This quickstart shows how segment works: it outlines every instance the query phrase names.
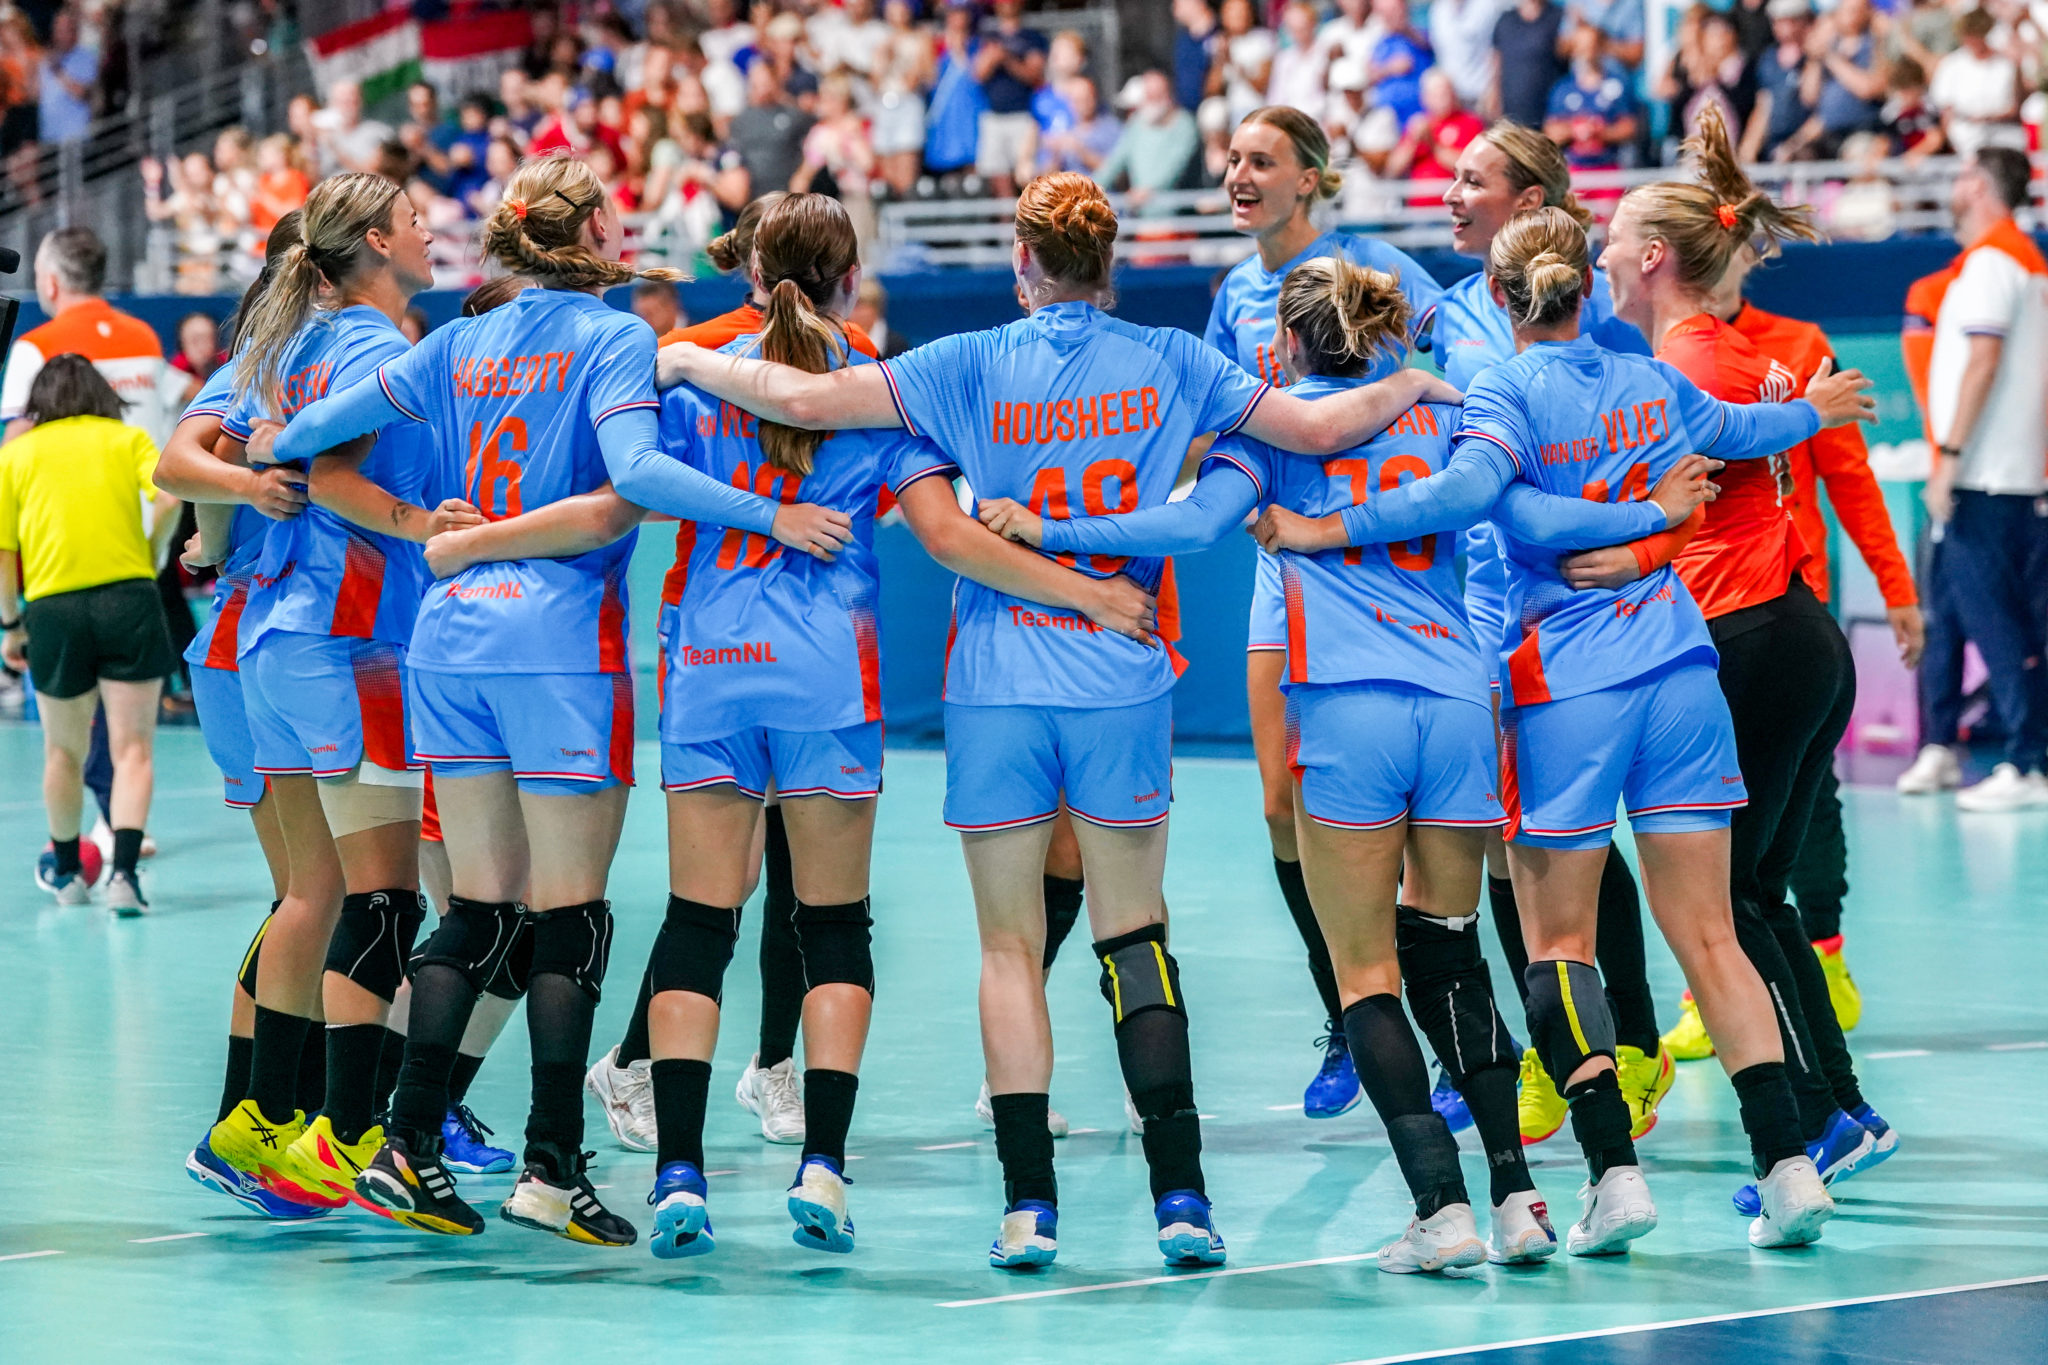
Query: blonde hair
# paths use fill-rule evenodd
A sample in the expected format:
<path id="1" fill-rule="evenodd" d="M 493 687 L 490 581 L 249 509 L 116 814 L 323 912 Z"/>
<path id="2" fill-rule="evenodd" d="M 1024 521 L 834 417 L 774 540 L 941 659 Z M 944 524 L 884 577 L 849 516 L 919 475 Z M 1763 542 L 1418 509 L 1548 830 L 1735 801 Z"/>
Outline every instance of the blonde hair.
<path id="1" fill-rule="evenodd" d="M 1571 187 L 1569 166 L 1558 146 L 1541 132 L 1508 120 L 1499 120 L 1481 135 L 1502 154 L 1506 161 L 1506 177 L 1516 195 L 1533 186 L 1543 189 L 1543 206 L 1561 209 L 1584 227 L 1590 227 L 1594 220 L 1593 214 L 1579 202 Z"/>
<path id="2" fill-rule="evenodd" d="M 687 278 L 683 272 L 669 269 L 638 270 L 621 262 L 608 260 L 578 239 L 583 227 L 604 205 L 607 191 L 595 171 L 586 163 L 562 151 L 523 162 L 506 183 L 503 200 L 482 227 L 482 249 L 511 272 L 531 278 L 542 287 L 576 290 L 611 287 L 640 277 L 671 281 Z"/>
<path id="3" fill-rule="evenodd" d="M 1695 135 L 1683 144 L 1681 153 L 1694 159 L 1700 183 L 1666 182 L 1640 186 L 1628 192 L 1622 201 L 1645 236 L 1666 243 L 1676 259 L 1678 284 L 1693 293 L 1712 291 L 1744 245 L 1754 245 L 1759 260 L 1776 254 L 1782 240 L 1819 240 L 1810 209 L 1804 206 L 1781 206 L 1750 181 L 1737 160 L 1720 110 L 1710 102 L 1699 112 Z"/>
<path id="4" fill-rule="evenodd" d="M 824 310 L 858 262 L 858 242 L 847 211 L 837 199 L 814 193 L 788 194 L 763 215 L 753 237 L 754 265 L 767 298 L 758 346 L 759 357 L 812 373 L 825 373 L 836 358 L 844 362 L 849 347 L 840 320 Z M 764 461 L 778 468 L 805 476 L 812 471 L 817 448 L 830 433 L 796 428 L 763 419 L 757 433 Z"/>
<path id="5" fill-rule="evenodd" d="M 1277 321 L 1301 342 L 1311 373 L 1342 377 L 1362 375 L 1377 354 L 1403 352 L 1411 308 L 1394 275 L 1358 265 L 1338 257 L 1323 257 L 1305 262 L 1288 273 L 1278 296 Z"/>
<path id="6" fill-rule="evenodd" d="M 316 309 L 322 282 L 338 287 L 354 272 L 366 252 L 365 238 L 370 231 L 391 231 L 394 207 L 404 196 L 397 183 L 370 173 L 351 172 L 334 175 L 315 186 L 301 210 L 300 235 L 277 262 L 271 286 L 245 319 L 238 341 L 239 362 L 235 379 L 237 398 L 256 393 L 267 410 L 278 413 L 282 366 L 293 343 Z"/>
<path id="7" fill-rule="evenodd" d="M 704 249 L 715 269 L 728 274 L 747 267 L 753 258 L 755 234 L 763 217 L 787 196 L 787 191 L 771 191 L 749 202 L 738 215 L 732 228 L 709 242 Z"/>
<path id="8" fill-rule="evenodd" d="M 1097 182 L 1076 172 L 1057 172 L 1037 176 L 1023 188 L 1016 205 L 1014 223 L 1015 237 L 1027 246 L 1049 276 L 1066 284 L 1107 290 L 1119 221 Z"/>
<path id="9" fill-rule="evenodd" d="M 1344 182 L 1342 172 L 1330 168 L 1330 145 L 1326 132 L 1316 119 L 1291 106 L 1268 105 L 1256 109 L 1246 115 L 1239 125 L 1266 124 L 1287 136 L 1299 166 L 1318 172 L 1318 182 L 1310 197 L 1311 203 L 1332 199 L 1341 191 Z"/>
<path id="10" fill-rule="evenodd" d="M 1512 321 L 1523 328 L 1553 326 L 1578 316 L 1589 264 L 1588 245 L 1584 226 L 1564 207 L 1548 206 L 1515 214 L 1495 237 L 1489 253 L 1488 274 L 1502 289 Z"/>

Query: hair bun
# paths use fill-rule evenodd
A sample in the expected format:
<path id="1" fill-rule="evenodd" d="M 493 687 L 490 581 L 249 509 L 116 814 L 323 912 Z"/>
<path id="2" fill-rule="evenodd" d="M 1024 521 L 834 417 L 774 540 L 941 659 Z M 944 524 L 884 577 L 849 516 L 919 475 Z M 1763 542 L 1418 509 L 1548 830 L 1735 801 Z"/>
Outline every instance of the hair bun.
<path id="1" fill-rule="evenodd" d="M 1115 215 L 1106 200 L 1096 195 L 1077 195 L 1057 202 L 1052 206 L 1049 216 L 1051 227 L 1078 247 L 1090 247 L 1115 236 L 1117 224 Z"/>

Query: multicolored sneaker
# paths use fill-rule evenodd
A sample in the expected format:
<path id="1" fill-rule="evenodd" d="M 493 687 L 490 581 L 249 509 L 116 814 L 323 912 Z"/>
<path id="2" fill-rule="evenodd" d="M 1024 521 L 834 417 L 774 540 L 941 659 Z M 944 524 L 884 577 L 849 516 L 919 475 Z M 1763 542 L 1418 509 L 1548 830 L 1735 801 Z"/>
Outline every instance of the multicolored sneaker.
<path id="1" fill-rule="evenodd" d="M 474 1236 L 486 1230 L 484 1220 L 456 1194 L 455 1180 L 425 1138 L 418 1150 L 398 1135 L 388 1135 L 354 1186 L 361 1202 L 413 1230 L 453 1236 Z"/>
<path id="2" fill-rule="evenodd" d="M 384 1141 L 384 1129 L 372 1126 L 353 1144 L 342 1141 L 325 1114 L 311 1121 L 302 1135 L 287 1148 L 281 1164 L 288 1179 L 299 1188 L 346 1202 L 360 1198 L 355 1193 L 356 1181 L 370 1165 Z"/>
<path id="3" fill-rule="evenodd" d="M 1430 1096 L 1431 1105 L 1435 1112 L 1444 1118 L 1451 1132 L 1456 1133 L 1472 1126 L 1474 1121 L 1468 1106 L 1444 1069 L 1439 1065 L 1437 1069 L 1437 1080 Z"/>
<path id="4" fill-rule="evenodd" d="M 441 1130 L 443 1145 L 443 1161 L 451 1170 L 472 1174 L 495 1174 L 511 1170 L 516 1160 L 514 1152 L 489 1145 L 483 1140 L 493 1132 L 478 1119 L 467 1105 L 457 1105 L 446 1113 Z"/>
<path id="5" fill-rule="evenodd" d="M 1341 1027 L 1332 1027 L 1316 1040 L 1324 1053 L 1321 1068 L 1303 1092 L 1303 1112 L 1310 1119 L 1326 1119 L 1341 1116 L 1357 1106 L 1363 1097 L 1363 1090 L 1349 1052 L 1348 1041 Z"/>
<path id="6" fill-rule="evenodd" d="M 1648 1134 L 1657 1124 L 1657 1108 L 1675 1080 L 1675 1063 L 1671 1053 L 1660 1044 L 1656 1057 L 1647 1056 L 1641 1049 L 1626 1045 L 1617 1046 L 1615 1059 L 1618 1083 L 1631 1115 L 1631 1138 L 1638 1140 Z"/>
<path id="7" fill-rule="evenodd" d="M 1524 1146 L 1539 1144 L 1552 1136 L 1564 1125 L 1569 1107 L 1553 1082 L 1534 1048 L 1524 1050 L 1519 1080 L 1518 1115 L 1521 1141 Z"/>
<path id="8" fill-rule="evenodd" d="M 1854 1030 L 1860 1021 L 1862 1006 L 1861 992 L 1847 965 L 1844 954 L 1844 935 L 1838 935 L 1813 942 L 1812 946 L 1822 966 L 1827 983 L 1829 996 L 1838 1024 L 1844 1033 Z"/>
<path id="9" fill-rule="evenodd" d="M 187 1157 L 185 1167 L 189 1176 L 200 1185 L 226 1195 L 263 1216 L 279 1220 L 302 1220 L 324 1216 L 329 1210 L 292 1201 L 271 1192 L 254 1177 L 237 1170 L 214 1153 L 207 1138 L 203 1138 Z"/>
<path id="10" fill-rule="evenodd" d="M 1167 1264 L 1177 1266 L 1219 1266 L 1225 1263 L 1226 1251 L 1223 1239 L 1214 1227 L 1212 1207 L 1207 1197 L 1191 1190 L 1167 1191 L 1155 1205 L 1159 1249 Z"/>
<path id="11" fill-rule="evenodd" d="M 803 1158 L 795 1181 L 788 1190 L 787 1209 L 797 1225 L 791 1236 L 799 1246 L 840 1254 L 852 1253 L 855 1243 L 855 1228 L 847 1209 L 846 1180 L 837 1164 L 829 1157 L 814 1154 Z"/>
<path id="12" fill-rule="evenodd" d="M 556 1160 L 536 1159 L 531 1155 L 510 1197 L 500 1207 L 500 1217 L 505 1221 L 589 1246 L 628 1247 L 638 1240 L 637 1229 L 630 1222 L 602 1206 L 588 1177 L 587 1161 L 594 1153 L 569 1153 Z"/>
<path id="13" fill-rule="evenodd" d="M 324 1209 L 338 1208 L 348 1200 L 305 1187 L 294 1181 L 285 1152 L 307 1130 L 303 1112 L 295 1111 L 290 1121 L 272 1124 L 262 1113 L 254 1100 L 244 1099 L 209 1131 L 208 1143 L 214 1154 L 234 1169 L 257 1180 L 274 1194 L 303 1205 Z"/>
<path id="14" fill-rule="evenodd" d="M 1681 1014 L 1678 1023 L 1661 1037 L 1661 1045 L 1677 1061 L 1703 1060 L 1715 1056 L 1715 1048 L 1691 992 L 1687 990 L 1681 998 Z"/>
<path id="15" fill-rule="evenodd" d="M 1503 1203 L 1492 1207 L 1492 1227 L 1487 1249 L 1487 1259 L 1494 1264 L 1530 1264 L 1550 1259 L 1558 1248 L 1558 1238 L 1548 1217 L 1547 1206 L 1539 1192 L 1532 1190 L 1510 1194 Z"/>
<path id="16" fill-rule="evenodd" d="M 1057 1211 L 1053 1205 L 1039 1200 L 1021 1200 L 1007 1209 L 989 1254 L 990 1264 L 996 1268 L 1015 1269 L 1038 1267 L 1053 1264 L 1057 1248 Z"/>
<path id="17" fill-rule="evenodd" d="M 677 1259 L 705 1255 L 716 1249 L 707 1206 L 708 1185 L 700 1169 L 690 1162 L 673 1162 L 661 1167 L 648 1201 L 655 1209 L 655 1226 L 648 1243 L 653 1256 L 663 1259 Z"/>

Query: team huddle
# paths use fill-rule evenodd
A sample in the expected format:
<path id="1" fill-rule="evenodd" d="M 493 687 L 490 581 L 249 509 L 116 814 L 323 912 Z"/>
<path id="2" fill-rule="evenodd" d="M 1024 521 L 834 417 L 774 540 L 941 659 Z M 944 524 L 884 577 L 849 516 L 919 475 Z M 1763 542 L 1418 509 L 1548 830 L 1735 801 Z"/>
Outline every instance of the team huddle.
<path id="1" fill-rule="evenodd" d="M 714 1252 L 703 1135 L 723 994 L 745 904 L 766 870 L 762 1041 L 737 1090 L 771 1140 L 802 1144 L 787 1202 L 799 1246 L 851 1253 L 846 1152 L 875 990 L 869 872 L 883 764 L 877 518 L 893 511 L 958 580 L 945 671 L 946 823 L 961 834 L 981 946 L 982 1099 L 1005 1181 L 991 1265 L 1049 1265 L 1059 1238 L 1046 972 L 1084 907 L 1167 1264 L 1216 1267 L 1227 1256 L 1204 1176 L 1185 991 L 1163 904 L 1177 628 L 1171 565 L 1247 525 L 1260 543 L 1246 675 L 1277 872 L 1330 1024 L 1310 1117 L 1372 1101 L 1415 1205 L 1377 1263 L 1395 1274 L 1547 1260 L 1560 1244 L 1522 1149 L 1570 1123 L 1590 1168 L 1568 1252 L 1618 1254 L 1657 1223 L 1636 1151 L 1673 1076 L 1646 988 L 1640 897 L 1611 832 L 1626 809 L 1652 913 L 1692 987 L 1685 1008 L 1732 1080 L 1756 1178 L 1734 1194 L 1758 1248 L 1811 1243 L 1835 1210 L 1826 1186 L 1885 1159 L 1898 1140 L 1860 1094 L 1818 962 L 1784 899 L 1785 864 L 1803 839 L 1848 652 L 1800 743 L 1758 760 L 1743 729 L 1728 640 L 1837 658 L 1778 491 L 1783 453 L 1873 414 L 1862 376 L 1770 352 L 1741 328 L 1743 273 L 1809 224 L 1744 181 L 1710 109 L 1697 146 L 1700 182 L 1644 186 L 1622 199 L 1597 271 L 1561 156 L 1542 137 L 1505 123 L 1471 144 L 1447 199 L 1460 249 L 1486 267 L 1446 292 L 1401 252 L 1309 224 L 1339 184 L 1315 121 L 1280 106 L 1250 114 L 1233 136 L 1225 191 L 1260 250 L 1225 277 L 1205 339 L 1110 316 L 1116 215 L 1086 177 L 1043 175 L 1019 196 L 1013 262 L 1026 317 L 880 359 L 850 317 L 862 279 L 853 227 L 836 199 L 799 193 L 758 200 L 713 254 L 752 285 L 747 305 L 666 345 L 601 295 L 634 277 L 596 175 L 568 156 L 525 162 L 482 232 L 504 274 L 412 348 L 394 323 L 430 278 L 427 233 L 398 187 L 370 174 L 331 177 L 279 228 L 234 324 L 234 356 L 188 408 L 157 469 L 164 489 L 204 505 L 189 560 L 221 565 L 212 616 L 188 654 L 205 734 L 233 804 L 250 806 L 278 899 L 241 962 L 220 1116 L 186 1163 L 196 1179 L 281 1219 L 357 1206 L 426 1234 L 482 1233 L 456 1173 L 512 1168 L 463 1102 L 489 1044 L 523 999 L 532 1048 L 532 1100 L 506 1221 L 592 1245 L 631 1246 L 640 1231 L 599 1199 L 583 1148 L 586 1086 L 626 1146 L 655 1152 L 650 1250 L 666 1259 Z M 679 523 L 660 611 L 660 781 L 667 798 L 670 892 L 625 1040 L 591 1064 L 592 1027 L 614 936 L 606 883 L 636 772 L 626 567 L 643 519 Z M 1482 886 L 1526 1021 L 1525 1048 L 1496 1002 L 1477 927 Z M 1482 1233 L 1453 1132 L 1469 1123 L 1484 1146 L 1490 1222 Z M 1433 349 L 1447 378 L 1406 366 L 1411 349 Z"/>

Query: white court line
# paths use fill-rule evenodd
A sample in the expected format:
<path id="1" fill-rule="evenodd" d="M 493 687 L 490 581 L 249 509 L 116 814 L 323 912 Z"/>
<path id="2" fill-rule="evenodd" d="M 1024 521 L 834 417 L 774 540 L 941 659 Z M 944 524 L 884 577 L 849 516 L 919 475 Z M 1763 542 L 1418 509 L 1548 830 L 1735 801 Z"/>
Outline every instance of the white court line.
<path id="1" fill-rule="evenodd" d="M 23 1260 L 60 1255 L 65 1253 L 61 1250 L 52 1249 L 4 1255 L 0 1255 L 0 1262 Z"/>
<path id="2" fill-rule="evenodd" d="M 209 1233 L 202 1231 L 189 1232 L 136 1239 L 129 1239 L 131 1244 L 151 1244 L 193 1239 L 207 1237 Z"/>
<path id="3" fill-rule="evenodd" d="M 2048 1049 L 2048 1040 L 2022 1042 L 1988 1045 L 1986 1051 L 2001 1052 Z"/>
<path id="4" fill-rule="evenodd" d="M 1925 1049 L 1906 1049 L 1893 1051 L 1875 1052 L 1865 1054 L 1869 1060 L 1880 1060 L 1910 1058 L 1929 1056 L 1931 1052 Z"/>
<path id="5" fill-rule="evenodd" d="M 1283 1112 L 1293 1110 L 1299 1110 L 1302 1106 L 1298 1103 L 1290 1103 L 1286 1104 L 1269 1105 L 1265 1106 L 1266 1111 L 1271 1112 Z"/>
<path id="6" fill-rule="evenodd" d="M 1114 1290 L 1254 1274 L 1371 1260 L 1377 1252 L 1362 1253 L 1267 1265 L 1225 1269 L 1067 1287 L 976 1299 L 945 1302 L 936 1305 L 942 1308 L 960 1308 L 1082 1294 Z"/>
<path id="7" fill-rule="evenodd" d="M 916 1150 L 926 1152 L 952 1150 L 975 1147 L 979 1143 L 972 1141 L 957 1142 L 922 1146 L 918 1146 Z"/>
<path id="8" fill-rule="evenodd" d="M 1466 1354 L 1477 1354 L 1574 1341 L 1583 1341 L 1630 1334 L 1754 1319 L 1878 1303 L 1901 1301 L 2048 1282 L 2048 1274 L 1978 1283 L 1899 1292 L 1720 1314 L 1459 1347 L 1442 1347 L 1422 1352 L 1378 1357 L 1347 1363 L 1351 1365 L 1398 1365 Z"/>
<path id="9" fill-rule="evenodd" d="M 1093 1134 L 1103 1131 L 1099 1129 L 1090 1127 L 1082 1127 L 1069 1129 L 1069 1136 L 1076 1136 Z"/>
<path id="10" fill-rule="evenodd" d="M 719 1170 L 707 1171 L 703 1173 L 707 1179 L 711 1177 L 720 1176 L 728 1176 L 735 1175 L 740 1172 L 736 1169 L 729 1169 L 727 1170 Z"/>

